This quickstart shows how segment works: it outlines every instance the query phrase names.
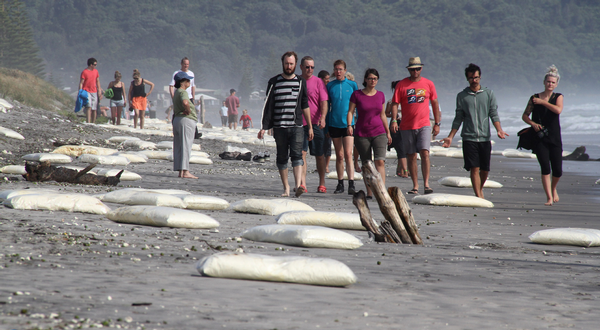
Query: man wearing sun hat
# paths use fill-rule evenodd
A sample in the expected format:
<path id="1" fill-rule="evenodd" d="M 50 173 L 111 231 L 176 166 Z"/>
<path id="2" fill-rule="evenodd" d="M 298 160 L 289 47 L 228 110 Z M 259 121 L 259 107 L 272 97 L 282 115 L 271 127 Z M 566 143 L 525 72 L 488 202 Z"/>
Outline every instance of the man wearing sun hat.
<path id="1" fill-rule="evenodd" d="M 396 118 L 400 104 L 402 119 L 400 127 L 398 127 L 396 120 L 392 120 L 391 129 L 394 134 L 400 129 L 404 150 L 407 155 L 408 166 L 413 184 L 413 188 L 408 194 L 418 194 L 418 177 L 417 152 L 421 157 L 421 163 L 424 185 L 424 193 L 428 194 L 433 192 L 429 184 L 430 161 L 429 156 L 429 151 L 432 133 L 435 137 L 440 130 L 441 115 L 437 98 L 437 93 L 433 82 L 421 76 L 422 69 L 424 65 L 419 57 L 411 57 L 407 66 L 410 76 L 398 82 L 392 100 L 392 118 Z M 435 122 L 432 129 L 429 118 L 429 106 L 431 102 Z"/>

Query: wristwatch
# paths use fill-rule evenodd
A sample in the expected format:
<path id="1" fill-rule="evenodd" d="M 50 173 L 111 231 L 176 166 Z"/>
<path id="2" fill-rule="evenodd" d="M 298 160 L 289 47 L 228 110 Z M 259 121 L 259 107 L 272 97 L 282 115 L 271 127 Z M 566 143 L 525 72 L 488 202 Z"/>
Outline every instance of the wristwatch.
<path id="1" fill-rule="evenodd" d="M 434 124 L 441 127 L 441 123 L 436 123 Z"/>

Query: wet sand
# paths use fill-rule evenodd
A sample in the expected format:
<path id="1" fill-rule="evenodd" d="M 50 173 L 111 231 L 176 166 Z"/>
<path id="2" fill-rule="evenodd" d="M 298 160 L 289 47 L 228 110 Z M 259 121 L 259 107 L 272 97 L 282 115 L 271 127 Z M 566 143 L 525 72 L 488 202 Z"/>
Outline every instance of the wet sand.
<path id="1" fill-rule="evenodd" d="M 493 157 L 490 179 L 503 183 L 502 189 L 484 189 L 485 196 L 495 204 L 494 209 L 482 209 L 410 205 L 425 242 L 424 246 L 369 243 L 367 232 L 348 231 L 362 239 L 365 245 L 356 250 L 341 250 L 294 247 L 235 239 L 245 228 L 274 222 L 274 216 L 242 214 L 231 211 L 201 211 L 220 221 L 219 231 L 159 228 L 114 223 L 103 216 L 77 213 L 0 209 L 0 329 L 71 328 L 105 325 L 115 328 L 148 329 L 230 328 L 235 329 L 367 329 L 371 328 L 462 329 L 498 328 L 515 329 L 571 328 L 590 329 L 598 327 L 597 307 L 600 294 L 600 249 L 569 246 L 545 246 L 530 243 L 527 236 L 538 230 L 559 227 L 578 227 L 600 229 L 599 206 L 600 186 L 593 184 L 598 179 L 567 171 L 559 183 L 560 203 L 547 208 L 535 160 Z M 271 160 L 264 163 L 219 160 L 218 155 L 227 143 L 202 140 L 202 147 L 214 161 L 213 165 L 192 165 L 192 173 L 200 176 L 199 180 L 178 179 L 169 161 L 150 160 L 147 164 L 131 164 L 126 168 L 143 176 L 143 181 L 123 182 L 118 187 L 182 189 L 195 193 L 220 197 L 232 202 L 248 198 L 274 198 L 282 192 L 275 164 L 273 147 Z M 214 248 L 272 255 L 295 255 L 332 258 L 344 262 L 358 277 L 357 284 L 344 288 L 201 277 L 194 267 L 199 259 L 216 252 Z M 334 195 L 336 180 L 327 180 L 328 194 L 316 194 L 318 182 L 313 158 L 309 156 L 308 192 L 299 199 L 319 211 L 357 212 L 348 194 Z M 439 178 L 452 175 L 467 176 L 460 159 L 432 156 L 431 187 L 437 192 L 473 195 L 471 188 L 451 188 L 436 184 Z M 93 194 L 115 188 L 46 183 L 34 184 L 7 175 L 0 190 L 40 187 Z M 405 192 L 412 188 L 409 181 L 395 176 L 395 160 L 387 160 L 387 186 L 397 186 Z M 377 222 L 384 218 L 373 201 L 369 205 Z M 259 148 L 240 144 L 256 153 Z M 356 187 L 365 189 L 360 181 Z"/>

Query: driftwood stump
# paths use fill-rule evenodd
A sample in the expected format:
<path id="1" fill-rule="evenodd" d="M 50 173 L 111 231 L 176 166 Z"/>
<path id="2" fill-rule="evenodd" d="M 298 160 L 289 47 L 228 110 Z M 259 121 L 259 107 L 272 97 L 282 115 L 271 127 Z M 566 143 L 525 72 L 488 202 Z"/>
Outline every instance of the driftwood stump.
<path id="1" fill-rule="evenodd" d="M 365 197 L 365 194 L 363 190 L 361 190 L 353 195 L 353 204 L 357 207 L 362 225 L 370 232 L 373 233 L 376 242 L 395 242 L 389 238 L 382 232 L 373 219 Z M 399 240 L 396 242 L 400 242 Z"/>
<path id="2" fill-rule="evenodd" d="M 414 244 L 423 244 L 422 240 L 421 238 L 411 210 L 409 205 L 405 197 L 397 186 L 388 188 L 388 192 L 395 204 L 397 212 L 400 216 L 405 227 L 411 239 Z"/>
<path id="3" fill-rule="evenodd" d="M 363 177 L 365 182 L 372 191 L 379 205 L 380 209 L 386 220 L 390 222 L 392 226 L 404 244 L 411 244 L 412 241 L 405 228 L 393 202 L 386 189 L 380 174 L 376 169 L 373 162 L 369 160 L 362 167 Z"/>
<path id="4" fill-rule="evenodd" d="M 34 182 L 52 181 L 73 183 L 91 185 L 110 185 L 115 186 L 120 182 L 120 178 L 124 170 L 121 170 L 115 177 L 105 177 L 87 173 L 97 165 L 95 163 L 88 166 L 83 170 L 79 171 L 62 167 L 58 167 L 50 164 L 49 162 L 45 161 L 40 164 L 36 164 L 27 162 L 25 166 L 26 172 L 23 176 L 27 181 Z"/>

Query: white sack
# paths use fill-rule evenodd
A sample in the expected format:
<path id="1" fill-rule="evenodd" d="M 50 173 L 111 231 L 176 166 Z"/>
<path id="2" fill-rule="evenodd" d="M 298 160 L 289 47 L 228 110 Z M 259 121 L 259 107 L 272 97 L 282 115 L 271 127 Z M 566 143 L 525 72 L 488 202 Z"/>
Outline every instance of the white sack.
<path id="1" fill-rule="evenodd" d="M 79 172 L 85 169 L 85 167 L 75 166 L 60 166 L 58 167 L 74 170 Z M 91 170 L 85 173 L 89 174 L 96 174 L 95 170 L 97 169 L 95 168 Z"/>
<path id="2" fill-rule="evenodd" d="M 314 209 L 307 204 L 293 200 L 280 198 L 282 199 L 248 199 L 235 202 L 231 205 L 234 211 L 244 213 L 248 213 L 270 215 L 278 215 L 287 211 L 314 211 Z"/>
<path id="3" fill-rule="evenodd" d="M 121 143 L 128 140 L 141 140 L 137 137 L 125 136 L 114 136 L 108 139 L 108 141 L 112 143 Z"/>
<path id="4" fill-rule="evenodd" d="M 189 155 L 194 156 L 202 157 L 209 158 L 210 158 L 209 154 L 205 152 L 192 150 L 191 154 Z"/>
<path id="5" fill-rule="evenodd" d="M 121 143 L 125 147 L 134 147 L 140 149 L 156 149 L 156 144 L 152 142 L 148 141 L 144 141 L 137 139 L 139 140 L 127 140 Z M 143 131 L 145 130 L 139 130 L 141 131 L 139 132 Z"/>
<path id="6" fill-rule="evenodd" d="M 454 187 L 460 187 L 465 188 L 472 187 L 471 179 L 468 177 L 449 176 L 439 179 L 438 183 L 442 185 Z M 486 180 L 485 185 L 484 183 L 484 188 L 501 188 L 504 186 L 498 182 L 491 180 Z"/>
<path id="7" fill-rule="evenodd" d="M 23 210 L 42 210 L 57 211 L 76 212 L 98 214 L 107 214 L 111 209 L 98 199 L 91 196 L 80 194 L 65 194 L 49 193 L 47 194 L 36 194 L 16 196 L 4 201 L 4 205 L 11 208 Z"/>
<path id="8" fill-rule="evenodd" d="M 96 155 L 84 154 L 76 158 L 79 160 L 79 161 L 92 164 L 112 165 L 125 166 L 131 162 L 126 157 L 120 156 L 104 156 Z"/>
<path id="9" fill-rule="evenodd" d="M 112 155 L 115 156 L 119 156 L 127 158 L 130 162 L 131 163 L 146 163 L 148 159 L 147 155 L 135 153 L 116 153 Z"/>
<path id="10" fill-rule="evenodd" d="M 51 163 L 56 163 L 61 164 L 73 162 L 70 156 L 60 154 L 42 153 L 35 153 L 31 154 L 27 154 L 21 158 L 27 161 L 34 161 L 42 163 L 40 162 L 48 161 Z"/>
<path id="11" fill-rule="evenodd" d="M 113 177 L 117 175 L 121 170 L 119 169 L 113 169 L 95 168 L 96 174 L 102 176 L 109 177 Z M 120 180 L 123 181 L 134 181 L 141 180 L 142 178 L 139 174 L 125 170 L 121 175 Z"/>
<path id="12" fill-rule="evenodd" d="M 276 219 L 278 224 L 293 225 L 299 225 L 320 226 L 340 229 L 359 230 L 367 230 L 362 225 L 359 214 L 336 212 L 310 211 L 291 211 L 289 212 L 285 212 L 279 215 Z"/>
<path id="13" fill-rule="evenodd" d="M 20 175 L 26 174 L 25 166 L 23 165 L 8 165 L 0 168 L 0 172 L 6 174 L 22 174 Z"/>
<path id="14" fill-rule="evenodd" d="M 531 158 L 535 159 L 536 155 L 530 152 L 525 152 L 514 149 L 507 149 L 502 152 L 502 156 L 509 158 Z"/>
<path id="15" fill-rule="evenodd" d="M 334 179 L 337 180 L 337 172 L 335 171 L 331 171 L 331 172 L 327 174 L 326 178 L 330 179 Z M 354 172 L 354 180 L 357 181 L 362 180 L 363 178 L 361 173 Z M 348 180 L 348 176 L 346 171 L 344 171 L 344 175 L 343 178 L 344 180 Z"/>
<path id="16" fill-rule="evenodd" d="M 140 152 L 139 153 L 144 155 L 150 159 L 157 159 L 166 160 L 170 157 L 172 157 L 172 150 L 166 151 L 157 151 L 149 150 L 145 150 Z"/>
<path id="17" fill-rule="evenodd" d="M 132 190 L 124 192 L 122 190 L 108 193 L 103 196 L 102 201 L 130 205 L 145 205 L 160 206 L 181 208 L 185 208 L 185 205 L 182 199 L 176 196 L 172 195 L 148 191 L 136 191 Z"/>
<path id="18" fill-rule="evenodd" d="M 112 211 L 107 215 L 108 219 L 116 222 L 163 227 L 199 229 L 206 229 L 215 228 L 219 226 L 218 222 L 210 216 L 191 211 L 167 207 L 149 206 L 131 206 L 127 207 L 122 207 Z"/>
<path id="19" fill-rule="evenodd" d="M 360 239 L 352 235 L 340 230 L 319 226 L 285 225 L 273 224 L 254 227 L 242 232 L 241 236 L 246 239 L 262 242 L 267 242 L 283 244 L 293 246 L 321 248 L 346 249 L 356 249 L 363 245 Z"/>
<path id="20" fill-rule="evenodd" d="M 68 155 L 69 156 L 75 157 L 79 156 L 83 154 L 100 155 L 104 156 L 113 154 L 119 151 L 115 149 L 107 148 L 91 146 L 83 145 L 64 145 L 55 149 L 51 153 Z"/>
<path id="21" fill-rule="evenodd" d="M 578 246 L 591 247 L 600 246 L 600 230 L 595 229 L 575 228 L 556 228 L 552 229 L 549 229 L 537 231 L 530 235 L 529 238 L 532 242 L 542 244 L 573 245 Z"/>
<path id="22" fill-rule="evenodd" d="M 11 129 L 5 128 L 1 126 L 0 127 L 0 136 L 2 136 L 14 139 L 24 140 L 25 138 L 19 133 Z"/>
<path id="23" fill-rule="evenodd" d="M 211 196 L 195 195 L 191 195 L 188 194 L 184 195 L 174 195 L 182 199 L 186 209 L 203 210 L 220 210 L 227 209 L 230 203 L 223 199 Z"/>
<path id="24" fill-rule="evenodd" d="M 2 201 L 13 197 L 25 195 L 32 195 L 43 194 L 58 193 L 57 191 L 50 189 L 41 189 L 34 188 L 30 189 L 8 190 L 0 191 L 0 201 Z"/>
<path id="25" fill-rule="evenodd" d="M 276 257 L 257 254 L 222 252 L 204 258 L 197 263 L 196 267 L 200 274 L 207 276 L 225 278 L 296 283 L 329 286 L 347 286 L 356 282 L 357 278 L 350 268 L 341 262 L 332 259 L 322 258 L 312 258 L 297 256 Z"/>
<path id="26" fill-rule="evenodd" d="M 412 202 L 416 204 L 421 204 L 443 206 L 472 207 L 493 208 L 494 204 L 490 201 L 473 196 L 449 194 L 433 193 L 434 194 L 420 195 L 413 198 Z"/>
<path id="27" fill-rule="evenodd" d="M 191 155 L 189 159 L 189 163 L 192 164 L 208 165 L 212 165 L 213 163 L 214 162 L 210 159 L 205 157 Z M 172 161 L 173 161 L 173 156 L 171 153 L 167 159 L 167 160 Z"/>

